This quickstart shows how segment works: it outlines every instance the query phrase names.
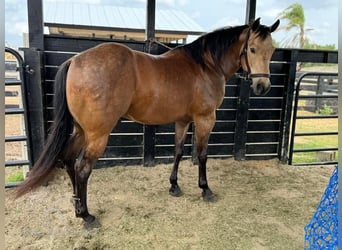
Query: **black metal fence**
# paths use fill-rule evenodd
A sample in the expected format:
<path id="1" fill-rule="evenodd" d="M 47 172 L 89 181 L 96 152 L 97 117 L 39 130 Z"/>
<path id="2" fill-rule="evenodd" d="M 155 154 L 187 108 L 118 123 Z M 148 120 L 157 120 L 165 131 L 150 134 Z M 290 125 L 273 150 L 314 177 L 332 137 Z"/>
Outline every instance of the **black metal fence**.
<path id="1" fill-rule="evenodd" d="M 5 52 L 10 54 L 16 58 L 16 61 L 11 61 L 10 67 L 7 67 L 7 72 L 9 71 L 12 73 L 13 77 L 6 76 L 5 81 L 5 92 L 7 87 L 14 87 L 15 90 L 11 91 L 7 91 L 6 98 L 11 97 L 16 99 L 15 104 L 11 103 L 5 103 L 5 119 L 9 116 L 19 116 L 15 121 L 19 123 L 23 122 L 22 126 L 21 132 L 16 131 L 17 134 L 11 133 L 7 133 L 5 128 L 5 151 L 8 152 L 10 148 L 14 148 L 9 145 L 11 144 L 15 144 L 15 150 L 19 150 L 22 152 L 14 152 L 22 155 L 19 158 L 15 157 L 10 157 L 6 155 L 5 167 L 11 167 L 26 166 L 30 167 L 32 162 L 31 160 L 30 147 L 29 125 L 28 116 L 26 105 L 27 96 L 26 87 L 24 63 L 22 57 L 16 50 L 6 47 Z M 18 185 L 18 182 L 7 182 L 5 185 L 6 188 Z M 7 124 L 6 128 L 12 126 L 16 124 Z M 19 77 L 17 77 L 17 72 L 19 73 Z"/>
<path id="2" fill-rule="evenodd" d="M 226 95 L 221 106 L 216 112 L 217 122 L 210 137 L 208 153 L 209 157 L 234 157 L 238 159 L 267 159 L 281 156 L 279 148 L 284 147 L 280 131 L 284 126 L 285 119 L 283 109 L 284 97 L 288 96 L 285 92 L 290 81 L 288 71 L 293 65 L 282 58 L 293 52 L 287 51 L 276 51 L 275 58 L 280 56 L 281 60 L 273 61 L 271 65 L 271 73 L 272 89 L 266 97 L 257 97 L 250 93 L 250 82 L 236 77 L 226 83 Z M 159 126 L 145 126 L 125 120 L 121 120 L 111 134 L 104 154 L 99 161 L 99 165 L 130 164 L 143 164 L 148 165 L 160 162 L 168 162 L 172 160 L 174 152 L 174 124 Z M 146 51 L 146 44 L 142 42 L 79 38 L 45 35 L 44 39 L 45 51 L 40 53 L 41 57 L 40 66 L 43 80 L 41 87 L 42 94 L 43 116 L 45 134 L 53 119 L 53 109 L 52 105 L 54 77 L 60 64 L 76 54 L 103 42 L 120 42 L 135 50 Z M 194 158 L 193 128 L 191 127 L 185 145 L 185 158 Z M 155 54 L 159 54 L 165 51 L 165 47 L 155 44 L 150 51 Z M 25 50 L 25 54 L 33 55 L 31 51 Z M 37 53 L 36 58 L 40 58 Z"/>
<path id="3" fill-rule="evenodd" d="M 337 73 L 330 73 L 308 72 L 301 75 L 298 79 L 295 91 L 295 95 L 293 112 L 291 138 L 289 156 L 289 165 L 316 165 L 337 164 L 337 135 L 338 137 L 337 126 L 338 113 L 337 106 L 338 92 Z M 315 125 L 314 129 L 310 131 L 298 131 L 298 123 L 304 120 L 309 121 L 310 126 Z M 328 123 L 336 125 L 336 130 L 332 131 L 330 127 Z M 323 137 L 331 139 L 324 143 L 322 139 Z"/>
<path id="4" fill-rule="evenodd" d="M 273 55 L 270 67 L 272 87 L 267 96 L 261 97 L 254 96 L 251 92 L 249 82 L 236 77 L 227 82 L 225 98 L 221 106 L 217 111 L 217 121 L 209 141 L 208 156 L 217 158 L 234 157 L 239 160 L 244 159 L 264 159 L 277 158 L 287 163 L 290 134 L 290 123 L 297 62 L 330 63 L 337 63 L 337 51 L 318 51 L 277 49 Z M 54 77 L 59 65 L 72 56 L 87 49 L 104 42 L 120 42 L 135 50 L 146 51 L 147 44 L 143 42 L 106 39 L 96 39 L 68 37 L 56 35 L 43 35 L 44 50 L 38 50 L 34 48 L 25 49 L 25 59 L 32 72 L 29 76 L 31 94 L 36 97 L 31 108 L 32 112 L 40 109 L 44 112 L 33 114 L 32 127 L 37 129 L 35 133 L 33 146 L 34 154 L 33 161 L 38 157 L 49 127 L 53 119 L 53 109 L 52 105 Z M 98 165 L 107 166 L 119 164 L 140 164 L 149 165 L 161 162 L 168 162 L 172 160 L 174 152 L 174 128 L 173 124 L 161 126 L 145 126 L 125 120 L 121 120 L 111 134 L 104 154 L 100 159 Z M 190 128 L 185 145 L 185 158 L 194 158 L 194 153 L 193 147 L 194 141 L 192 134 L 194 128 Z M 159 54 L 167 50 L 162 46 L 155 44 L 150 48 L 152 53 Z"/>

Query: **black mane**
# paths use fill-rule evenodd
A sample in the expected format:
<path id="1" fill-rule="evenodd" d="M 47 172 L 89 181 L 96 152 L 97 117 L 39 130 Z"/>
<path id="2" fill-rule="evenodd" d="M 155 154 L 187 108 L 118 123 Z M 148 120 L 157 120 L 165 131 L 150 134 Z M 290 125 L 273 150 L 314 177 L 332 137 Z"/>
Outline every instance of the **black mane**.
<path id="1" fill-rule="evenodd" d="M 180 47 L 182 49 L 197 63 L 201 65 L 205 69 L 204 53 L 209 52 L 216 61 L 216 62 L 220 62 L 221 58 L 224 53 L 232 44 L 236 42 L 242 31 L 250 26 L 246 25 L 243 25 L 241 26 L 229 27 L 225 27 L 205 34 L 201 36 L 197 39 L 191 43 Z M 260 25 L 255 32 L 264 39 L 269 33 L 269 28 L 266 26 Z"/>
<path id="2" fill-rule="evenodd" d="M 262 37 L 260 38 L 265 39 L 270 33 L 270 28 L 268 26 L 260 25 L 259 26 L 254 32 L 257 33 L 257 37 Z"/>

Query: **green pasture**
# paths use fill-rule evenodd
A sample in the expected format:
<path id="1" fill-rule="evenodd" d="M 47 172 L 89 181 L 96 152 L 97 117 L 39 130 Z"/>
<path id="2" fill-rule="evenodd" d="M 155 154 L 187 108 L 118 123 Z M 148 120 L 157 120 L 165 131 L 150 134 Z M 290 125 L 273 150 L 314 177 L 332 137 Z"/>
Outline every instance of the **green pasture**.
<path id="1" fill-rule="evenodd" d="M 296 133 L 313 132 L 334 132 L 338 131 L 338 119 L 298 119 L 296 123 Z M 318 135 L 316 136 L 299 136 L 295 137 L 294 145 L 294 149 L 322 148 L 337 147 L 338 143 L 338 135 Z M 308 152 L 306 153 L 295 153 L 293 156 L 293 164 L 300 163 L 307 163 L 318 162 L 317 156 L 317 152 Z M 316 113 L 300 110 L 298 112 L 298 116 L 302 116 L 317 115 Z M 338 156 L 336 151 L 336 160 Z M 324 112 L 322 115 L 326 115 Z"/>

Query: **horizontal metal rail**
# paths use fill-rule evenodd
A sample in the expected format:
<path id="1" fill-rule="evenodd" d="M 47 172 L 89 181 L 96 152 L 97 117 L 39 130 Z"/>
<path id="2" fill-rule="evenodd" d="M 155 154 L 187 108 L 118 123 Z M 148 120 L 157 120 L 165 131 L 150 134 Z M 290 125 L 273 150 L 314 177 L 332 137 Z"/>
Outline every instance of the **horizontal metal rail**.
<path id="1" fill-rule="evenodd" d="M 338 117 L 338 115 L 318 115 L 314 116 L 296 116 L 296 119 L 337 119 Z"/>
<path id="2" fill-rule="evenodd" d="M 26 141 L 28 139 L 26 135 L 21 135 L 17 136 L 11 136 L 5 137 L 5 142 L 13 142 Z"/>
<path id="3" fill-rule="evenodd" d="M 13 188 L 18 186 L 18 184 L 19 186 L 21 182 L 9 182 L 11 183 L 6 183 L 5 186 L 5 188 Z"/>
<path id="4" fill-rule="evenodd" d="M 337 93 L 336 95 L 302 95 L 297 98 L 302 99 L 320 99 L 318 98 L 322 99 L 325 98 L 323 99 L 328 98 L 336 98 L 338 97 Z"/>
<path id="5" fill-rule="evenodd" d="M 22 82 L 21 80 L 13 79 L 5 79 L 5 86 L 19 86 L 23 83 Z"/>
<path id="6" fill-rule="evenodd" d="M 5 110 L 5 114 L 11 114 L 9 115 L 14 114 L 24 114 L 25 110 L 21 108 L 8 108 L 6 109 Z"/>
<path id="7" fill-rule="evenodd" d="M 305 163 L 301 163 L 291 164 L 294 166 L 313 166 L 328 165 L 335 165 L 339 162 L 335 161 L 328 161 L 326 162 L 319 162 Z"/>
<path id="8" fill-rule="evenodd" d="M 21 166 L 25 165 L 29 165 L 30 163 L 30 161 L 28 160 L 16 160 L 12 161 L 6 161 L 5 164 L 6 167 Z"/>
<path id="9" fill-rule="evenodd" d="M 302 149 L 293 149 L 293 152 L 306 152 L 304 153 L 309 152 L 314 152 L 329 151 L 336 151 L 339 149 L 336 147 L 331 147 L 329 148 L 318 148 Z"/>
<path id="10" fill-rule="evenodd" d="M 323 136 L 332 135 L 338 135 L 338 132 L 304 132 L 302 133 L 295 133 L 295 136 L 321 136 L 325 135 Z"/>

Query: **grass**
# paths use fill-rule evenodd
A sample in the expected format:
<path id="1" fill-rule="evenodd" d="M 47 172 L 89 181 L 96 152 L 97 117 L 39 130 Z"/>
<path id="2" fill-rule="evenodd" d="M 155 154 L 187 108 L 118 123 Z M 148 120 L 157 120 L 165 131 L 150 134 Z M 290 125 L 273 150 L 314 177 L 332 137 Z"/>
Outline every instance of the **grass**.
<path id="1" fill-rule="evenodd" d="M 24 180 L 24 177 L 22 169 L 21 171 L 19 171 L 12 173 L 6 178 L 5 182 L 7 183 L 16 182 L 20 182 Z"/>
<path id="2" fill-rule="evenodd" d="M 334 132 L 338 131 L 338 119 L 304 119 L 302 120 L 298 119 L 296 123 L 296 133 L 311 132 Z M 337 147 L 338 143 L 338 135 L 322 135 L 320 136 L 299 136 L 295 137 L 294 149 L 322 148 Z M 293 164 L 300 163 L 308 163 L 317 162 L 316 152 L 309 152 L 305 153 L 295 153 L 293 156 Z M 298 111 L 298 115 L 303 116 L 314 115 L 318 114 L 302 110 Z"/>

